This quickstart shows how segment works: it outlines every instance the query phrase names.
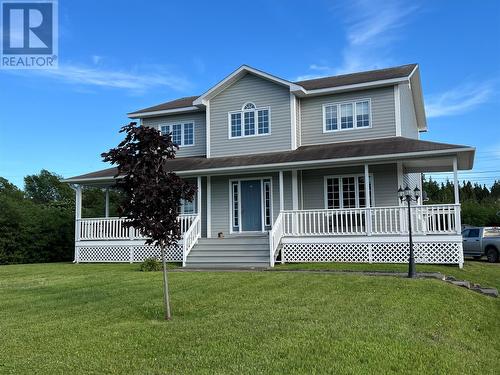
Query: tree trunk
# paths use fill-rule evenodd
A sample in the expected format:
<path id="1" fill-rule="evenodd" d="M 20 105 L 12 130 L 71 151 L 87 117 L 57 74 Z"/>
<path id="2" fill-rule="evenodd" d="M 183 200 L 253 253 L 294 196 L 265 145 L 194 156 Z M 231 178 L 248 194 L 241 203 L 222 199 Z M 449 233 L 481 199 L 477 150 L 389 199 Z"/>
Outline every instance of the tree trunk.
<path id="1" fill-rule="evenodd" d="M 161 246 L 161 253 L 163 269 L 163 288 L 164 312 L 164 316 L 165 320 L 170 320 L 171 318 L 170 304 L 169 295 L 168 285 L 167 272 L 166 258 L 165 254 L 165 250 L 164 246 Z"/>

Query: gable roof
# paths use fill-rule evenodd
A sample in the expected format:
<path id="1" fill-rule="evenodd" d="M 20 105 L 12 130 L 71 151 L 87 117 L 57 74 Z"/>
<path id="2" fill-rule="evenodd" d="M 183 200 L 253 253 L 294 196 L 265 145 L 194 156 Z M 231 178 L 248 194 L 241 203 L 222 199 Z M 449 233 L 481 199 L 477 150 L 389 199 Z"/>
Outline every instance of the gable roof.
<path id="1" fill-rule="evenodd" d="M 180 98 L 154 106 L 135 111 L 127 115 L 132 118 L 185 111 L 190 111 L 203 110 L 204 100 L 216 95 L 246 74 L 253 74 L 281 85 L 289 87 L 292 92 L 301 96 L 307 96 L 307 94 L 314 94 L 314 90 L 334 89 L 347 88 L 353 85 L 360 85 L 409 78 L 418 67 L 418 64 L 409 64 L 400 66 L 382 69 L 354 73 L 293 82 L 274 76 L 246 65 L 243 65 L 200 96 L 193 96 Z"/>
<path id="2" fill-rule="evenodd" d="M 402 158 L 421 157 L 428 155 L 458 155 L 458 169 L 472 169 L 475 149 L 468 146 L 450 144 L 400 137 L 386 138 L 318 145 L 302 146 L 295 150 L 235 156 L 207 158 L 203 156 L 177 158 L 167 161 L 170 170 L 183 174 L 212 173 L 231 170 L 236 171 L 251 168 L 272 168 L 295 167 L 306 164 L 318 164 L 356 162 L 363 162 L 379 160 L 389 160 L 396 161 Z M 117 172 L 116 167 L 69 178 L 64 181 L 76 183 L 88 181 L 100 181 L 113 179 Z"/>
<path id="3" fill-rule="evenodd" d="M 204 105 L 208 99 L 212 98 L 222 91 L 247 74 L 252 74 L 264 79 L 275 83 L 284 86 L 289 87 L 291 91 L 300 91 L 302 88 L 294 83 L 283 79 L 265 72 L 246 65 L 243 65 L 237 69 L 214 86 L 197 98 L 193 103 L 195 105 Z"/>

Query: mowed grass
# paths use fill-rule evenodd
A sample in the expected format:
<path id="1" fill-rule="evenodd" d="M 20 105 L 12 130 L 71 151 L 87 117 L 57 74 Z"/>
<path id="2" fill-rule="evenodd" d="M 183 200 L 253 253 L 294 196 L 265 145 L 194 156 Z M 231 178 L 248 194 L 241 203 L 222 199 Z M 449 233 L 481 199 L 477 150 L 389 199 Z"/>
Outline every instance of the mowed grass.
<path id="1" fill-rule="evenodd" d="M 442 265 L 420 264 L 416 265 L 417 272 L 439 272 L 447 276 L 452 276 L 460 280 L 466 280 L 487 287 L 493 287 L 500 290 L 500 263 L 489 263 L 484 260 L 482 261 L 466 261 L 462 270 L 456 265 Z M 301 270 L 322 271 L 326 270 L 331 271 L 355 271 L 400 272 L 408 272 L 408 264 L 372 264 L 350 263 L 291 263 L 283 265 L 277 264 L 275 270 Z"/>
<path id="2" fill-rule="evenodd" d="M 495 374 L 500 368 L 499 322 L 500 299 L 491 298 L 435 280 L 411 280 L 393 277 L 372 277 L 347 274 L 272 272 L 174 272 L 169 274 L 174 318 L 170 323 L 162 320 L 161 273 L 138 272 L 138 265 L 43 264 L 0 267 L 0 373 L 27 374 L 120 374 L 199 374 L 254 374 L 372 373 L 395 374 L 408 373 L 431 374 Z"/>

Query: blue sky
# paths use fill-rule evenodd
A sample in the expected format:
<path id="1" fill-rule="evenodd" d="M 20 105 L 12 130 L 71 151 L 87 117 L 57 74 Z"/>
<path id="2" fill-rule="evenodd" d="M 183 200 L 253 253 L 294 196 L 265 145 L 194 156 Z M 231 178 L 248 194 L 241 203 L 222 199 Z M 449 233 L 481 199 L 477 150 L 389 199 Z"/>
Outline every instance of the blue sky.
<path id="1" fill-rule="evenodd" d="M 473 172 L 461 173 L 461 177 L 488 184 L 500 176 L 500 116 L 496 113 L 500 108 L 500 2 L 493 0 L 472 3 L 468 1 L 279 1 L 177 2 L 155 1 L 59 1 L 59 69 L 50 71 L 0 71 L 0 175 L 22 187 L 24 175 L 37 173 L 42 167 L 66 177 L 104 168 L 99 155 L 119 142 L 118 128 L 128 122 L 125 113 L 179 97 L 200 94 L 242 64 L 247 64 L 286 79 L 293 80 L 419 62 L 430 131 L 421 138 L 477 146 L 476 162 Z"/>

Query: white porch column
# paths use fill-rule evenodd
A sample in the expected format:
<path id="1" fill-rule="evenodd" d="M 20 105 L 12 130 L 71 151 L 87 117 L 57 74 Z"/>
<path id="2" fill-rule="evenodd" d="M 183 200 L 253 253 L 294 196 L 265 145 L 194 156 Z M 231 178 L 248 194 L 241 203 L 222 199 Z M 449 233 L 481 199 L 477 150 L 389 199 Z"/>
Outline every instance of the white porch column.
<path id="1" fill-rule="evenodd" d="M 453 160 L 453 168 L 454 186 L 454 190 L 455 212 L 455 216 L 456 230 L 457 234 L 461 234 L 461 212 L 459 196 L 458 172 L 458 166 L 457 159 L 456 156 Z"/>
<path id="2" fill-rule="evenodd" d="M 366 231 L 368 236 L 371 236 L 372 232 L 372 226 L 371 203 L 371 194 L 370 185 L 369 172 L 369 168 L 368 164 L 364 164 L 364 180 L 365 200 L 366 206 L 367 208 L 365 212 L 366 214 L 365 218 L 366 222 Z"/>
<path id="3" fill-rule="evenodd" d="M 460 203 L 459 198 L 459 194 L 458 175 L 457 159 L 456 156 L 453 160 L 453 167 L 454 187 L 454 196 L 455 204 L 459 204 Z"/>
<path id="4" fill-rule="evenodd" d="M 108 218 L 109 216 L 109 188 L 106 188 L 105 191 L 105 217 Z"/>
<path id="5" fill-rule="evenodd" d="M 197 195 L 196 210 L 197 214 L 201 217 L 202 211 L 202 191 L 201 176 L 198 176 L 197 179 L 197 192 L 196 197 Z"/>
<path id="6" fill-rule="evenodd" d="M 299 208 L 298 186 L 298 175 L 297 170 L 292 170 L 292 209 L 294 210 L 298 210 Z"/>
<path id="7" fill-rule="evenodd" d="M 75 189 L 75 260 L 74 260 L 77 264 L 79 261 L 79 249 L 77 245 L 78 240 L 79 242 L 80 236 L 80 224 L 82 208 L 82 190 L 81 185 L 77 185 Z"/>
<path id="8" fill-rule="evenodd" d="M 284 199 L 283 188 L 284 190 L 283 183 L 283 171 L 279 171 L 279 210 L 280 212 L 284 210 Z"/>
<path id="9" fill-rule="evenodd" d="M 207 231 L 207 238 L 211 238 L 212 237 L 211 232 L 211 176 L 207 176 L 207 192 L 206 190 L 207 196 L 206 213 L 207 219 L 206 218 L 207 225 L 206 223 Z"/>

